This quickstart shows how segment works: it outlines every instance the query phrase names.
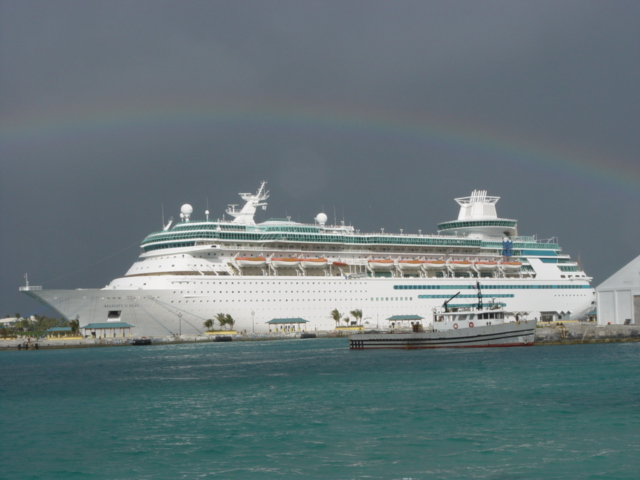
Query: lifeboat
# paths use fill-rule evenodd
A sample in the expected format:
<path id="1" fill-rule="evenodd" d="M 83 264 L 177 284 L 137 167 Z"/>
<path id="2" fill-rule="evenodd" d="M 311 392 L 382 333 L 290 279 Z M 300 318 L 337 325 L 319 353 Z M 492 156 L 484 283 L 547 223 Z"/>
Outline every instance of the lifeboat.
<path id="1" fill-rule="evenodd" d="M 394 261 L 390 259 L 373 259 L 368 261 L 368 263 L 371 268 L 375 270 L 389 270 L 393 269 L 394 265 Z"/>
<path id="2" fill-rule="evenodd" d="M 463 261 L 451 261 L 450 260 L 449 265 L 453 270 L 462 271 L 466 271 L 471 269 L 473 265 L 471 261 L 465 260 L 461 260 Z"/>
<path id="3" fill-rule="evenodd" d="M 423 260 L 401 260 L 398 262 L 398 266 L 403 270 L 416 270 L 421 268 L 426 262 Z"/>
<path id="4" fill-rule="evenodd" d="M 307 268 L 323 268 L 328 264 L 327 259 L 323 258 L 300 258 L 299 260 L 302 267 Z"/>
<path id="5" fill-rule="evenodd" d="M 500 264 L 503 270 L 509 272 L 515 272 L 519 271 L 521 266 L 522 266 L 522 263 L 518 261 L 510 261 L 508 262 L 501 262 Z"/>
<path id="6" fill-rule="evenodd" d="M 423 263 L 424 267 L 430 270 L 440 270 L 444 268 L 446 262 L 443 260 L 428 260 Z"/>
<path id="7" fill-rule="evenodd" d="M 339 267 L 347 267 L 348 265 L 348 264 L 344 262 L 334 261 L 333 264 L 334 266 Z"/>
<path id="8" fill-rule="evenodd" d="M 243 268 L 252 267 L 259 268 L 264 266 L 267 260 L 263 257 L 236 257 L 235 261 L 239 266 Z"/>
<path id="9" fill-rule="evenodd" d="M 293 257 L 279 257 L 271 259 L 271 263 L 274 267 L 279 268 L 296 268 L 299 264 L 300 259 Z"/>
<path id="10" fill-rule="evenodd" d="M 497 267 L 497 262 L 493 261 L 476 261 L 475 264 L 474 264 L 478 271 L 492 271 L 496 269 Z"/>

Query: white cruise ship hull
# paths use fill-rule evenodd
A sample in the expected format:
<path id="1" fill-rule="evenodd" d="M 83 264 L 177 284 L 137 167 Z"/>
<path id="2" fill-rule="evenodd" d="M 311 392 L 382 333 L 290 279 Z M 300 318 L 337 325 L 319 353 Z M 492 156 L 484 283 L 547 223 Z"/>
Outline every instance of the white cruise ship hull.
<path id="1" fill-rule="evenodd" d="M 48 305 L 68 319 L 79 318 L 81 325 L 108 321 L 110 312 L 118 312 L 119 319 L 134 326 L 131 334 L 141 336 L 163 336 L 181 334 L 195 335 L 204 333 L 204 321 L 212 319 L 219 313 L 229 313 L 235 320 L 234 330 L 250 333 L 266 333 L 270 331 L 268 321 L 277 318 L 303 318 L 309 323 L 296 325 L 296 331 L 319 331 L 332 330 L 337 326 L 329 314 L 334 308 L 345 314 L 360 308 L 364 313 L 362 321 L 365 328 L 386 328 L 389 324 L 386 319 L 395 315 L 418 315 L 429 319 L 434 308 L 440 307 L 445 299 L 458 291 L 465 292 L 466 297 L 475 297 L 472 279 L 349 278 L 339 277 L 246 276 L 210 279 L 212 277 L 164 277 L 139 279 L 148 284 L 145 290 L 135 289 L 37 290 L 24 292 L 28 295 Z M 505 302 L 512 311 L 528 312 L 527 319 L 539 319 L 544 311 L 572 310 L 576 315 L 590 307 L 593 290 L 589 288 L 565 290 L 527 287 L 539 287 L 554 282 L 541 282 L 533 280 L 520 280 L 518 289 L 514 289 L 512 280 L 496 280 L 484 282 L 485 301 Z M 420 287 L 447 287 L 440 290 Z M 476 300 L 469 298 L 461 301 L 472 303 Z"/>

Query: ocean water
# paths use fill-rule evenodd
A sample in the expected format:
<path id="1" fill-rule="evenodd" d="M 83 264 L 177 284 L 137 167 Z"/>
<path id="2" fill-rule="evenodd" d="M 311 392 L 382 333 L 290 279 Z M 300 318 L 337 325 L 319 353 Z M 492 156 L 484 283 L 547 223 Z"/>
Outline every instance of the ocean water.
<path id="1" fill-rule="evenodd" d="M 275 478 L 344 479 L 552 479 L 640 479 L 640 343 L 494 349 L 395 351 L 349 351 L 346 339 L 298 339 L 266 342 L 244 342 L 12 352 L 0 352 L 0 478 L 41 479 Z"/>

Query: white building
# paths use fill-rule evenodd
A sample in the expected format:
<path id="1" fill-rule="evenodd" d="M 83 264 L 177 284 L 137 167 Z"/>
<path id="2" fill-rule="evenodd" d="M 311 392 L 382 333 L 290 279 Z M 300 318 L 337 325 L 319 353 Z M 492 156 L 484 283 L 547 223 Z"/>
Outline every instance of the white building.
<path id="1" fill-rule="evenodd" d="M 627 324 L 640 325 L 640 255 L 606 280 L 596 288 L 598 316 L 598 325 L 617 324 Z"/>

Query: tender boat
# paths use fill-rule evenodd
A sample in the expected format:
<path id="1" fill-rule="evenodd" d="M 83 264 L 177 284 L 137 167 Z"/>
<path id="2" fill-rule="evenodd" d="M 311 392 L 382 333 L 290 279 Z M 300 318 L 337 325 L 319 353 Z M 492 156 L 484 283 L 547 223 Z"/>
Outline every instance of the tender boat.
<path id="1" fill-rule="evenodd" d="M 496 347 L 530 346 L 534 344 L 537 320 L 521 320 L 521 315 L 506 311 L 498 306 L 483 307 L 479 284 L 478 282 L 478 304 L 475 309 L 453 309 L 449 311 L 447 304 L 461 292 L 456 293 L 443 304 L 443 309 L 433 311 L 433 321 L 430 331 L 424 331 L 421 323 L 415 322 L 411 333 L 381 332 L 356 334 L 349 337 L 349 347 L 356 350 L 389 348 L 402 349 Z"/>

